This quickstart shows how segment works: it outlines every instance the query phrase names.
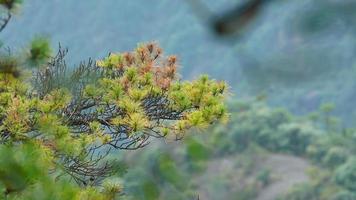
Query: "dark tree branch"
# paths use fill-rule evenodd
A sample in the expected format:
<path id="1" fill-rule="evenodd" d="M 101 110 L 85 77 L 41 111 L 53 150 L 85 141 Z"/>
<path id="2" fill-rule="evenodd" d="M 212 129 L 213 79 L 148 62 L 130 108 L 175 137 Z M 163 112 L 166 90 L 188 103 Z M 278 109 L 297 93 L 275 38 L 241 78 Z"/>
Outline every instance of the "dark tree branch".
<path id="1" fill-rule="evenodd" d="M 11 12 L 9 11 L 7 11 L 6 17 L 5 15 L 1 20 L 0 31 L 1 33 L 5 28 L 10 20 L 12 16 Z"/>

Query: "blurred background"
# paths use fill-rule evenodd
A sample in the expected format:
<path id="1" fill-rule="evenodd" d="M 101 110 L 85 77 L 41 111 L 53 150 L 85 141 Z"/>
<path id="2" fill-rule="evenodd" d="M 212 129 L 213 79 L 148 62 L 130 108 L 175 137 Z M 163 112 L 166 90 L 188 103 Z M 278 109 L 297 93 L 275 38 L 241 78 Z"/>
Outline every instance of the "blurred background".
<path id="1" fill-rule="evenodd" d="M 128 153 L 120 157 L 125 164 L 123 179 L 128 183 L 126 191 L 134 199 L 278 199 L 356 199 L 356 135 L 353 129 L 356 121 L 356 42 L 356 0 L 203 0 L 136 0 L 132 1 L 116 0 L 33 0 L 25 1 L 18 14 L 1 34 L 3 45 L 20 49 L 25 47 L 31 39 L 39 35 L 50 37 L 54 49 L 60 44 L 69 49 L 68 62 L 73 65 L 89 58 L 99 59 L 111 52 L 131 51 L 140 42 L 157 41 L 167 54 L 179 55 L 181 79 L 191 79 L 204 72 L 215 79 L 226 80 L 231 87 L 231 119 L 228 125 L 214 127 L 210 133 L 197 134 L 171 148 L 160 142 L 149 151 Z M 135 180 L 139 173 L 143 180 Z"/>

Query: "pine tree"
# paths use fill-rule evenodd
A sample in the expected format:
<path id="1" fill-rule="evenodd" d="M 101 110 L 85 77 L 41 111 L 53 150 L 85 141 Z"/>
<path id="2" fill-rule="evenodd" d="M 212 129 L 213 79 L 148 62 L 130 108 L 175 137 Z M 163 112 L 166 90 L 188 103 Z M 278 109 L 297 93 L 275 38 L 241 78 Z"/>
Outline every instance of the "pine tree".
<path id="1" fill-rule="evenodd" d="M 121 198 L 123 185 L 110 179 L 117 169 L 116 164 L 105 158 L 115 150 L 133 150 L 141 148 L 149 144 L 153 138 L 162 138 L 169 137 L 179 140 L 192 128 L 207 128 L 210 124 L 226 119 L 228 115 L 223 101 L 226 94 L 227 84 L 209 79 L 206 75 L 192 81 L 180 81 L 177 72 L 177 58 L 173 56 L 163 56 L 162 49 L 153 43 L 139 45 L 133 52 L 121 53 L 113 53 L 101 60 L 95 62 L 91 60 L 80 63 L 76 69 L 68 68 L 65 59 L 67 51 L 60 48 L 56 56 L 51 56 L 51 49 L 47 39 L 37 38 L 31 43 L 28 51 L 20 55 L 7 52 L 1 54 L 0 59 L 0 193 L 1 199 L 105 199 Z M 0 4 L 10 13 L 17 1 L 3 0 Z"/>

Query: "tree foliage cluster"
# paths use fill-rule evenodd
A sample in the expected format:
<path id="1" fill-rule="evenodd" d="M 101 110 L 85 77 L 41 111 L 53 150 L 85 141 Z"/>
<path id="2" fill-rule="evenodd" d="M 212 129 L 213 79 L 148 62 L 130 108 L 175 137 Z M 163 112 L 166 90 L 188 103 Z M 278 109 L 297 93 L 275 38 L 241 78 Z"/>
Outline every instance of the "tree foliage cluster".
<path id="1" fill-rule="evenodd" d="M 0 199 L 112 199 L 123 198 L 123 184 L 114 178 L 122 168 L 121 164 L 106 158 L 114 150 L 136 150 L 149 144 L 153 138 L 162 138 L 167 137 L 177 140 L 181 139 L 187 131 L 193 128 L 203 129 L 218 121 L 226 120 L 228 116 L 224 101 L 228 87 L 224 82 L 217 82 L 204 76 L 192 81 L 180 81 L 177 72 L 178 63 L 176 56 L 164 56 L 161 48 L 154 43 L 141 44 L 132 52 L 110 54 L 102 60 L 82 62 L 75 68 L 68 67 L 65 58 L 67 50 L 60 47 L 56 55 L 52 56 L 50 46 L 47 39 L 38 37 L 34 39 L 24 53 L 14 53 L 5 50 L 0 59 Z M 14 6 L 21 1 L 0 1 L 0 3 L 10 15 Z"/>

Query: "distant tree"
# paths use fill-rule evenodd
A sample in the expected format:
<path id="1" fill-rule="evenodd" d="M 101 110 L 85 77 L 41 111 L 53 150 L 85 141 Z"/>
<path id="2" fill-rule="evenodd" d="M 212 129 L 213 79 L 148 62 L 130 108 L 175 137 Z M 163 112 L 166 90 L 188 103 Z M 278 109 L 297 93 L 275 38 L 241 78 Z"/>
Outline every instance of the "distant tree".
<path id="1" fill-rule="evenodd" d="M 340 185 L 352 192 L 356 191 L 356 184 L 355 186 L 356 180 L 356 160 L 355 158 L 351 158 L 349 161 L 342 165 L 336 170 L 335 177 L 336 182 Z"/>
<path id="2" fill-rule="evenodd" d="M 177 58 L 173 56 L 162 56 L 162 49 L 153 43 L 139 45 L 135 51 L 124 53 L 113 53 L 102 60 L 84 62 L 74 69 L 68 68 L 65 60 L 66 50 L 60 48 L 57 54 L 51 58 L 51 50 L 47 39 L 35 38 L 25 56 L 16 56 L 8 52 L 0 55 L 0 199 L 7 199 L 115 199 L 122 191 L 122 185 L 111 179 L 116 170 L 121 168 L 115 163 L 105 158 L 113 149 L 132 150 L 141 148 L 149 144 L 152 138 L 170 137 L 177 140 L 181 139 L 190 128 L 205 128 L 211 124 L 227 118 L 226 108 L 223 102 L 227 88 L 225 83 L 211 80 L 205 75 L 194 81 L 180 81 L 177 74 Z M 0 4 L 10 11 L 18 1 L 0 0 Z"/>

